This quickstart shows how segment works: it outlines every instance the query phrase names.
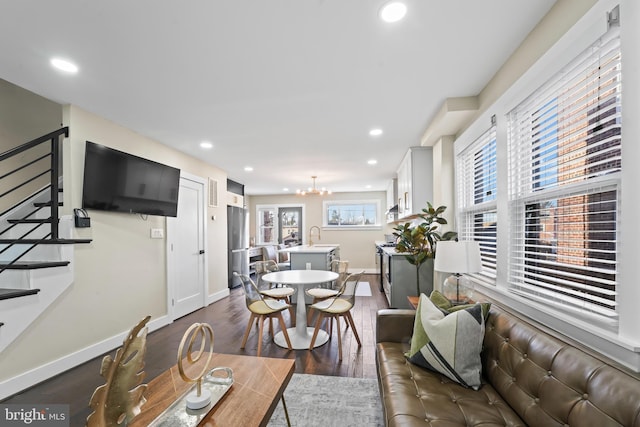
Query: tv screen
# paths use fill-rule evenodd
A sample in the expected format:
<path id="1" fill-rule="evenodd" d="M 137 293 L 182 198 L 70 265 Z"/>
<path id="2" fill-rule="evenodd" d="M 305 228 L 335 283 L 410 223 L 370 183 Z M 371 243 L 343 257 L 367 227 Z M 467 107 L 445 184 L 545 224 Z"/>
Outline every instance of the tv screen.
<path id="1" fill-rule="evenodd" d="M 172 167 L 87 141 L 86 146 L 84 173 L 82 206 L 86 209 L 91 209 L 176 217 L 180 174 L 180 170 Z"/>

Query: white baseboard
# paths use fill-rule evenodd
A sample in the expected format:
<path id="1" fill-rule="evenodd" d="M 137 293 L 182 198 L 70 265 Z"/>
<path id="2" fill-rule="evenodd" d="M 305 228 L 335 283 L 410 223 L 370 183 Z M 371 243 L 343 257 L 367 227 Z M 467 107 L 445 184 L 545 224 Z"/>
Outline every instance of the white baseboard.
<path id="1" fill-rule="evenodd" d="M 207 296 L 206 301 L 207 306 L 230 295 L 230 291 L 227 287 L 227 289 L 222 290 Z"/>
<path id="2" fill-rule="evenodd" d="M 124 340 L 130 331 L 128 330 L 121 333 L 73 353 L 1 382 L 0 383 L 0 401 L 33 386 L 97 357 L 113 350 L 121 346 Z M 171 323 L 172 323 L 167 315 L 151 320 L 147 325 L 149 333 L 159 329 Z M 228 296 L 230 293 L 229 289 L 224 289 L 207 296 L 207 306 Z"/>
<path id="3" fill-rule="evenodd" d="M 362 271 L 364 271 L 364 274 L 379 274 L 379 269 L 377 268 L 349 268 L 348 271 L 348 273 L 358 273 Z"/>
<path id="4" fill-rule="evenodd" d="M 117 335 L 51 362 L 11 378 L 0 383 L 0 401 L 48 379 L 108 352 L 120 347 L 130 331 L 128 330 Z M 166 315 L 157 319 L 151 320 L 147 325 L 149 333 L 169 324 L 170 322 Z"/>

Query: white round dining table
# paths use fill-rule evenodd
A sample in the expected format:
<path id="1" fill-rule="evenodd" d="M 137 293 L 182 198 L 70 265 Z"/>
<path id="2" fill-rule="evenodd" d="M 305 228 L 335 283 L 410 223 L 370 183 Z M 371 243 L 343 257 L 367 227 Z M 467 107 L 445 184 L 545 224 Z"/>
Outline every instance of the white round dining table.
<path id="1" fill-rule="evenodd" d="M 307 317 L 305 299 L 305 286 L 329 282 L 336 280 L 340 276 L 336 272 L 321 270 L 283 270 L 265 274 L 261 279 L 267 282 L 272 283 L 284 284 L 297 287 L 296 327 L 288 328 L 287 330 L 293 349 L 309 349 L 314 328 L 307 325 Z M 315 342 L 314 347 L 320 346 L 324 344 L 328 341 L 329 336 L 326 331 L 320 330 Z M 287 347 L 283 332 L 278 332 L 274 337 L 274 342 L 281 347 Z"/>

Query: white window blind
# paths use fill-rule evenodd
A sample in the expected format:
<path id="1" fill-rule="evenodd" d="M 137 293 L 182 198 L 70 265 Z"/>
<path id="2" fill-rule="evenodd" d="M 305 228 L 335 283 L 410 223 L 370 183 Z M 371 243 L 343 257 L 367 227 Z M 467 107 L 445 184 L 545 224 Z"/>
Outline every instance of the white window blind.
<path id="1" fill-rule="evenodd" d="M 483 268 L 476 278 L 495 283 L 496 271 L 496 258 L 497 214 L 496 206 L 497 186 L 496 125 L 494 125 L 462 152 L 458 156 L 456 164 L 459 228 L 459 239 L 464 240 L 475 240 L 479 242 Z"/>
<path id="2" fill-rule="evenodd" d="M 621 169 L 621 64 L 620 41 L 615 28 L 604 36 L 508 114 L 509 134 L 508 154 L 510 238 L 509 283 L 512 290 L 528 297 L 567 309 L 590 313 L 616 319 L 617 234 L 619 218 L 619 193 L 618 182 Z"/>

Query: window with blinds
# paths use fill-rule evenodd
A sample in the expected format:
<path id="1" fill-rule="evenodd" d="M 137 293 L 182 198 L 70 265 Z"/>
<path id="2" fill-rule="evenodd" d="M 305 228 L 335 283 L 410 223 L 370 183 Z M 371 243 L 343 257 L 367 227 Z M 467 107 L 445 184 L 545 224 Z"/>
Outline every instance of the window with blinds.
<path id="1" fill-rule="evenodd" d="M 617 233 L 619 226 L 619 180 L 621 168 L 621 67 L 620 40 L 614 28 L 508 114 L 509 211 L 510 223 L 509 284 L 512 290 L 528 297 L 570 310 L 586 312 L 616 320 Z"/>
<path id="2" fill-rule="evenodd" d="M 474 240 L 479 242 L 483 269 L 475 278 L 495 283 L 496 273 L 497 211 L 496 204 L 497 184 L 496 129 L 494 125 L 457 156 L 456 169 L 457 194 L 458 198 L 459 236 L 461 240 Z"/>

